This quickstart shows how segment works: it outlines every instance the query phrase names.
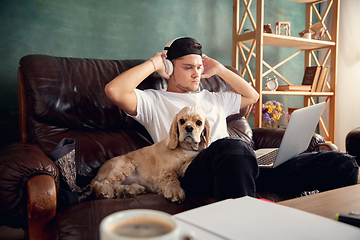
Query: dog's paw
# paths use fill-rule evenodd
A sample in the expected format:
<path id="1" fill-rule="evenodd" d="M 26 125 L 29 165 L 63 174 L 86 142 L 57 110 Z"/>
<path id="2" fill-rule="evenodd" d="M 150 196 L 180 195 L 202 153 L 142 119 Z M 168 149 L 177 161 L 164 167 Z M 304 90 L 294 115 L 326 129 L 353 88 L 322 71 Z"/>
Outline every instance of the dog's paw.
<path id="1" fill-rule="evenodd" d="M 129 186 L 126 187 L 128 188 L 125 188 L 126 193 L 131 197 L 132 197 L 143 194 L 146 192 L 146 188 L 145 187 L 135 183 Z"/>
<path id="2" fill-rule="evenodd" d="M 109 199 L 108 195 L 106 195 L 102 193 L 101 192 L 98 196 L 97 194 L 97 199 Z"/>
<path id="3" fill-rule="evenodd" d="M 164 197 L 173 202 L 182 203 L 185 199 L 185 191 L 180 187 L 172 188 L 168 187 L 168 189 L 167 187 L 163 193 Z"/>
<path id="4" fill-rule="evenodd" d="M 110 183 L 106 180 L 105 181 L 99 182 L 96 181 L 92 183 L 92 186 L 94 190 L 95 194 L 98 199 L 110 199 L 114 198 L 114 191 Z"/>
<path id="5" fill-rule="evenodd" d="M 117 198 L 129 198 L 134 197 L 141 194 L 145 193 L 146 191 L 145 187 L 138 184 L 126 185 L 125 185 L 118 184 L 114 185 L 115 194 Z"/>

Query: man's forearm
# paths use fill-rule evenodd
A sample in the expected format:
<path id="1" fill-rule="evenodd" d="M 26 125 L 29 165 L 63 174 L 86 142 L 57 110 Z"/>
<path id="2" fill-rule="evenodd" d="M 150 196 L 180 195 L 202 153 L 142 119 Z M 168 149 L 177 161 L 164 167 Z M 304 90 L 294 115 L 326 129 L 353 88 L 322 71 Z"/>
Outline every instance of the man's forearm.
<path id="1" fill-rule="evenodd" d="M 130 93 L 148 76 L 154 71 L 154 68 L 151 61 L 147 61 L 126 71 L 122 73 L 115 78 L 105 86 L 105 90 L 107 94 L 110 99 L 116 99 L 122 95 L 125 95 Z"/>
<path id="2" fill-rule="evenodd" d="M 136 111 L 137 101 L 136 96 L 134 90 L 139 84 L 155 70 L 154 64 L 151 60 L 147 60 L 147 61 L 124 72 L 115 78 L 105 86 L 105 92 L 109 99 L 113 101 L 116 105 L 129 114 L 136 115 Z"/>
<path id="3" fill-rule="evenodd" d="M 208 57 L 205 55 L 203 55 L 203 59 L 205 69 L 205 73 L 203 75 L 204 78 L 213 76 L 214 75 L 218 75 L 230 85 L 234 90 L 236 92 L 242 95 L 241 108 L 248 106 L 254 103 L 259 99 L 259 95 L 253 87 L 249 85 L 249 84 L 246 80 L 227 68 L 217 61 Z"/>
<path id="4" fill-rule="evenodd" d="M 258 100 L 259 96 L 257 92 L 246 80 L 230 70 L 225 68 L 221 72 L 220 70 L 218 75 L 228 83 L 234 90 L 236 92 L 242 95 L 242 102 L 241 107 L 244 107 L 250 105 L 254 103 Z"/>

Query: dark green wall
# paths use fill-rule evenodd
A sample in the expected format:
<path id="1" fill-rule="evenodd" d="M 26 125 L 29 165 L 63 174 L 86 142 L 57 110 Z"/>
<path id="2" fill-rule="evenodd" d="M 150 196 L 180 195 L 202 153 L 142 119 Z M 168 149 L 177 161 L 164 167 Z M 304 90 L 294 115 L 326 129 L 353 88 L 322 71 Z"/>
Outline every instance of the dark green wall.
<path id="1" fill-rule="evenodd" d="M 215 58 L 225 65 L 231 65 L 232 13 L 232 0 L 86 0 L 0 0 L 0 107 L 1 111 L 0 126 L 0 147 L 18 140 L 17 73 L 18 62 L 21 57 L 28 54 L 47 54 L 56 56 L 110 59 L 146 59 L 151 57 L 154 52 L 161 51 L 168 41 L 179 36 L 191 36 L 197 39 L 203 44 L 205 53 L 209 56 Z M 280 20 L 292 22 L 292 36 L 303 30 L 304 24 L 303 18 L 305 10 L 304 5 L 285 0 L 265 0 L 265 6 L 268 10 L 265 16 L 265 21 L 273 25 Z M 269 57 L 276 61 L 284 58 L 287 52 L 271 50 Z M 300 64 L 294 63 L 294 67 L 302 70 L 303 59 L 299 58 Z M 289 74 L 298 74 L 292 70 Z"/>

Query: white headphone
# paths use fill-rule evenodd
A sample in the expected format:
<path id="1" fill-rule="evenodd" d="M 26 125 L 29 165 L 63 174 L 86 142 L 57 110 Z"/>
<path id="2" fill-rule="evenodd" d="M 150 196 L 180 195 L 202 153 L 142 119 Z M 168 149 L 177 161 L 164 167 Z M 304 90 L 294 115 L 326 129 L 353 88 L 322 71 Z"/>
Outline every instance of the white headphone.
<path id="1" fill-rule="evenodd" d="M 171 61 L 165 58 L 163 58 L 163 62 L 165 66 L 165 72 L 170 76 L 173 72 L 173 65 Z"/>
<path id="2" fill-rule="evenodd" d="M 172 62 L 168 59 L 167 58 L 163 58 L 163 62 L 165 66 L 165 72 L 170 76 L 173 72 L 173 66 Z M 171 47 L 172 43 L 178 39 L 182 38 L 184 37 L 180 37 L 176 38 L 170 41 L 166 44 L 164 48 L 163 53 L 167 54 L 168 50 L 167 49 Z"/>

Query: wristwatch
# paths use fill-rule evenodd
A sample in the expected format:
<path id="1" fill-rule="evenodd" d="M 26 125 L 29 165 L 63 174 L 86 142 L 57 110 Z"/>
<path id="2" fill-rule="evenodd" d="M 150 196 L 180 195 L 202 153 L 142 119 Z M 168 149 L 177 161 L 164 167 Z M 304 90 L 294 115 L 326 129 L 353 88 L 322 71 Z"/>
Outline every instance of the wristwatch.
<path id="1" fill-rule="evenodd" d="M 276 77 L 275 76 L 272 78 L 266 77 L 265 89 L 268 91 L 276 91 L 276 90 L 278 87 L 278 82 Z"/>

